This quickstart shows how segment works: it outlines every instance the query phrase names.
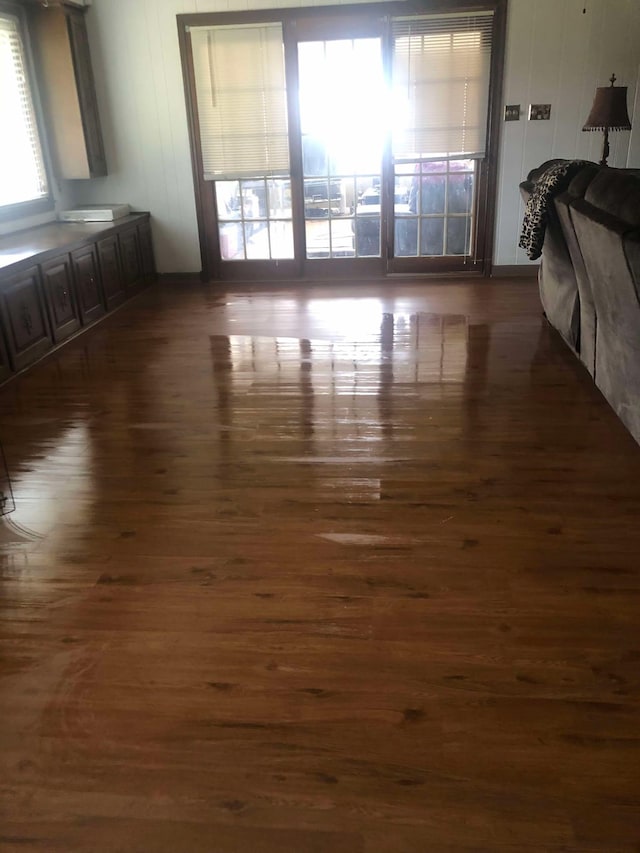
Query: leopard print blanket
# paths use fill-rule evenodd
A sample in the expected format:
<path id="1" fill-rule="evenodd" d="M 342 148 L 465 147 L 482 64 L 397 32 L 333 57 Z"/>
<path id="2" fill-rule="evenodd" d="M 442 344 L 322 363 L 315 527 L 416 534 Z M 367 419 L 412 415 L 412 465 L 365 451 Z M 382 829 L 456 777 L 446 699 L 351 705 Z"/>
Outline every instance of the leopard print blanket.
<path id="1" fill-rule="evenodd" d="M 550 166 L 540 175 L 528 200 L 526 205 L 521 234 L 518 245 L 525 250 L 530 260 L 535 260 L 541 257 L 550 206 L 555 196 L 564 191 L 580 169 L 587 165 L 589 161 L 577 160 L 568 160 Z"/>

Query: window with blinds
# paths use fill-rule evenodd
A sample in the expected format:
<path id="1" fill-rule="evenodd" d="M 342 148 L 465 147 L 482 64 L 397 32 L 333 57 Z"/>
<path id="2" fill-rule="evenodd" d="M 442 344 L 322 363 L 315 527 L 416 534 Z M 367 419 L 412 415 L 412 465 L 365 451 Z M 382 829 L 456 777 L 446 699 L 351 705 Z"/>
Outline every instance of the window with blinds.
<path id="1" fill-rule="evenodd" d="M 493 12 L 462 13 L 394 19 L 392 26 L 393 44 L 392 80 L 394 109 L 393 152 L 396 161 L 434 157 L 441 158 L 481 158 L 485 155 L 493 21 Z"/>
<path id="2" fill-rule="evenodd" d="M 0 10 L 0 129 L 0 212 L 12 206 L 48 198 L 49 191 L 27 68 L 27 63 L 20 18 Z"/>
<path id="3" fill-rule="evenodd" d="M 281 23 L 190 28 L 202 157 L 203 179 L 208 180 L 231 180 L 252 177 L 282 176 L 289 174 L 289 150 L 283 37 Z"/>

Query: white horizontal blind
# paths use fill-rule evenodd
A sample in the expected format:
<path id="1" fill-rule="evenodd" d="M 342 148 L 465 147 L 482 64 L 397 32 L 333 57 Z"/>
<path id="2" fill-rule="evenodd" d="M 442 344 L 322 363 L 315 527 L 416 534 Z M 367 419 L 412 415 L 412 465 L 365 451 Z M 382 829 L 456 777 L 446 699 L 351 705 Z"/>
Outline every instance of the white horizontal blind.
<path id="1" fill-rule="evenodd" d="M 269 24 L 190 28 L 195 75 L 197 105 L 201 139 L 203 176 L 205 180 L 235 179 L 247 177 L 289 174 L 289 153 L 283 37 L 281 23 Z"/>
<path id="2" fill-rule="evenodd" d="M 19 20 L 11 14 L 0 13 L 0 207 L 48 197 L 47 180 L 26 68 L 24 48 L 21 36 Z"/>
<path id="3" fill-rule="evenodd" d="M 393 95 L 395 111 L 393 135 L 393 152 L 396 160 L 430 157 L 481 157 L 485 154 L 493 17 L 493 12 L 448 14 L 395 19 L 392 24 L 393 40 Z"/>

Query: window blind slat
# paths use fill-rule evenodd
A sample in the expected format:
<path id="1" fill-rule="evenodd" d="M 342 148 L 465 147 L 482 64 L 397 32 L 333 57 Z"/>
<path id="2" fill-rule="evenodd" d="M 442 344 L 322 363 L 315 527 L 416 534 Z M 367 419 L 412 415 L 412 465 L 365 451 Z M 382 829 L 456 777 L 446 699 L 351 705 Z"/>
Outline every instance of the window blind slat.
<path id="1" fill-rule="evenodd" d="M 485 154 L 493 16 L 492 12 L 466 13 L 394 19 L 392 27 L 394 51 L 392 76 L 395 111 L 393 133 L 393 152 L 396 160 L 435 157 L 481 157 Z"/>
<path id="2" fill-rule="evenodd" d="M 202 158 L 202 172 L 205 180 L 229 180 L 240 178 L 289 174 L 289 151 L 283 39 L 281 24 L 256 25 L 190 28 L 191 35 Z"/>
<path id="3" fill-rule="evenodd" d="M 0 206 L 10 205 L 43 198 L 48 195 L 48 186 L 31 93 L 27 75 L 24 49 L 18 18 L 3 12 L 0 16 L 0 126 L 11 131 L 0 133 Z"/>

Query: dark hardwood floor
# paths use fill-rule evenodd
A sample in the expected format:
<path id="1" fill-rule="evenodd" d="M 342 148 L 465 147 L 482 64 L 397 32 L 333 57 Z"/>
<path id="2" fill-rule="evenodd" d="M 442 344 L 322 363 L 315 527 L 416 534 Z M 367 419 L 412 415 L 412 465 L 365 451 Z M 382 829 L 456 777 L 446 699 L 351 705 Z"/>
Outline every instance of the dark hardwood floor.
<path id="1" fill-rule="evenodd" d="M 0 434 L 14 482 L 17 508 L 0 532 L 0 850 L 5 851 L 134 851 L 142 853 L 423 853 L 640 850 L 640 450 L 542 316 L 534 282 L 516 279 L 490 282 L 412 282 L 225 291 L 184 283 L 153 289 L 25 375 L 0 389 Z"/>

